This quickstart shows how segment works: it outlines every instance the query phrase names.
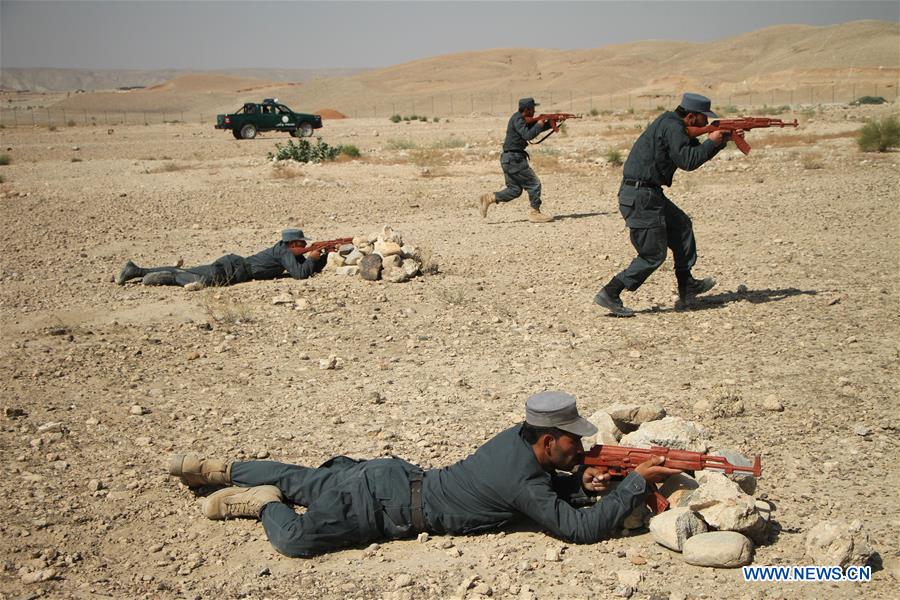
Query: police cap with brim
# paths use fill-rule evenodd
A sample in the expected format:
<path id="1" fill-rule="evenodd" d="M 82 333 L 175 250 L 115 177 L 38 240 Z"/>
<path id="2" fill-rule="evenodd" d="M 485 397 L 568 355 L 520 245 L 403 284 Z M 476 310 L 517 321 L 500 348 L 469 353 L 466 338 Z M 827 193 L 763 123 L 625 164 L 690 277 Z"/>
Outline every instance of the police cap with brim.
<path id="1" fill-rule="evenodd" d="M 533 97 L 529 97 L 519 99 L 518 104 L 518 110 L 520 111 L 524 110 L 528 108 L 533 108 L 540 105 L 536 102 Z"/>
<path id="2" fill-rule="evenodd" d="M 709 98 L 698 94 L 690 93 L 685 93 L 681 101 L 680 106 L 688 112 L 693 113 L 703 114 L 709 118 L 718 118 L 718 115 L 710 110 L 711 106 L 711 102 Z"/>
<path id="3" fill-rule="evenodd" d="M 304 233 L 301 229 L 293 228 L 288 229 L 284 229 L 281 234 L 282 236 L 282 241 L 286 242 L 297 241 L 311 241 L 304 237 Z"/>
<path id="4" fill-rule="evenodd" d="M 593 436 L 597 431 L 597 427 L 579 415 L 574 397 L 562 391 L 546 391 L 530 396 L 526 402 L 526 423 L 536 427 L 553 427 L 581 437 Z"/>

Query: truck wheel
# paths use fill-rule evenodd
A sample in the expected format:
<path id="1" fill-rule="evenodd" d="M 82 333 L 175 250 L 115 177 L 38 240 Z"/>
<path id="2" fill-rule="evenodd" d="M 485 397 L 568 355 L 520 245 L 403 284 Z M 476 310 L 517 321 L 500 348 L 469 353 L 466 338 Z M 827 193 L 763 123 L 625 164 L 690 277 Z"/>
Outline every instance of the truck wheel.
<path id="1" fill-rule="evenodd" d="M 257 134 L 257 129 L 255 125 L 251 124 L 245 124 L 240 131 L 241 137 L 244 139 L 254 139 Z"/>
<path id="2" fill-rule="evenodd" d="M 301 137 L 308 137 L 312 136 L 313 132 L 313 128 L 311 124 L 306 122 L 300 124 L 298 131 Z"/>
<path id="3" fill-rule="evenodd" d="M 236 130 L 232 130 L 233 137 L 237 139 L 241 139 L 241 135 L 240 131 Z"/>

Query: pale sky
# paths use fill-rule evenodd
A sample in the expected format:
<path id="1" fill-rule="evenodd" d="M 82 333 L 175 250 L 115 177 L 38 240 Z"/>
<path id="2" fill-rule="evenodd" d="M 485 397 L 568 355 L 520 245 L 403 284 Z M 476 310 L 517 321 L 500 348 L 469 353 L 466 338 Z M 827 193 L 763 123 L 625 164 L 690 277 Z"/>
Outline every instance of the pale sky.
<path id="1" fill-rule="evenodd" d="M 580 49 L 648 39 L 710 41 L 769 26 L 781 24 L 831 25 L 865 18 L 900 22 L 900 0 L 872 1 L 751 1 L 739 0 L 646 2 L 642 1 L 429 2 L 334 1 L 326 2 L 282 1 L 88 1 L 0 0 L 0 68 L 45 67 L 95 69 L 184 69 L 381 67 L 448 53 L 496 48 L 531 48 Z"/>

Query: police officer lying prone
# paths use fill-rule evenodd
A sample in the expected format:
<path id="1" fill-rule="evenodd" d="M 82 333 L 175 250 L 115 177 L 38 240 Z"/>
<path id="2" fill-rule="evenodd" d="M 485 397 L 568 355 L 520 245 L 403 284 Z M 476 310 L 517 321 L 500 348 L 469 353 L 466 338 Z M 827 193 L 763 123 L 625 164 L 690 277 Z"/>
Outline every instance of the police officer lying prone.
<path id="1" fill-rule="evenodd" d="M 192 290 L 208 286 L 226 286 L 253 280 L 268 280 L 283 276 L 285 272 L 295 279 L 306 279 L 321 271 L 326 263 L 326 253 L 316 250 L 305 253 L 308 240 L 300 229 L 283 229 L 281 240 L 273 246 L 249 257 L 230 254 L 221 257 L 211 264 L 187 268 L 172 266 L 142 268 L 128 260 L 114 281 L 119 285 L 123 285 L 128 281 L 141 278 L 143 285 L 176 285 Z"/>
<path id="2" fill-rule="evenodd" d="M 578 414 L 575 398 L 561 391 L 547 391 L 529 397 L 525 406 L 526 421 L 501 432 L 464 459 L 444 468 L 424 469 L 397 458 L 356 460 L 340 455 L 315 468 L 269 461 L 229 461 L 199 458 L 195 455 L 173 455 L 168 472 L 190 487 L 213 485 L 229 486 L 212 493 L 201 502 L 204 516 L 218 520 L 236 517 L 260 518 L 270 542 L 280 553 L 294 557 L 306 557 L 344 547 L 413 536 L 423 531 L 435 534 L 468 534 L 499 528 L 518 517 L 526 517 L 554 536 L 573 543 L 592 543 L 611 536 L 638 505 L 642 504 L 653 485 L 681 471 L 665 467 L 662 456 L 642 463 L 612 490 L 607 473 L 577 464 L 583 450 L 581 437 L 596 434 L 597 428 Z M 604 497 L 586 508 L 576 508 L 598 494 Z M 307 506 L 305 514 L 296 514 L 291 505 Z"/>

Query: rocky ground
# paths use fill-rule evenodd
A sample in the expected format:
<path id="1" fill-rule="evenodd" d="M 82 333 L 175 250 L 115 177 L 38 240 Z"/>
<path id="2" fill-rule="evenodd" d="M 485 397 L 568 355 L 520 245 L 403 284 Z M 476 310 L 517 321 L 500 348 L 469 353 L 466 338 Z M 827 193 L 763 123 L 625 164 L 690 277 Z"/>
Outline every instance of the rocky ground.
<path id="1" fill-rule="evenodd" d="M 839 108 L 803 113 L 799 131 L 752 132 L 750 157 L 730 148 L 697 172 L 679 174 L 670 196 L 693 217 L 701 258 L 695 274 L 716 276 L 719 285 L 691 311 L 673 311 L 674 278 L 670 262 L 625 301 L 640 312 L 635 319 L 616 320 L 591 303 L 594 292 L 633 255 L 615 198 L 622 169 L 602 158 L 612 149 L 626 150 L 651 115 L 607 115 L 576 121 L 533 153 L 553 224 L 529 224 L 523 199 L 477 216 L 476 196 L 503 186 L 497 155 L 506 120 L 488 117 L 394 124 L 385 119 L 329 121 L 321 132 L 328 143 L 358 145 L 361 159 L 274 168 L 264 155 L 289 138 L 271 133 L 249 142 L 197 125 L 4 129 L 0 151 L 11 163 L 1 167 L 0 360 L 0 445 L 8 473 L 0 485 L 0 598 L 258 598 L 605 597 L 633 593 L 633 598 L 895 598 L 900 547 L 894 499 L 898 488 L 898 194 L 900 153 L 860 154 L 851 136 L 871 110 Z M 467 455 L 495 433 L 522 419 L 524 398 L 549 387 L 573 392 L 586 415 L 613 402 L 663 405 L 669 415 L 702 422 L 714 446 L 762 456 L 763 472 L 755 495 L 775 505 L 773 534 L 754 551 L 756 565 L 804 565 L 806 534 L 823 519 L 859 520 L 877 552 L 871 583 L 744 583 L 739 569 L 696 568 L 653 541 L 645 529 L 595 545 L 567 545 L 527 526 L 482 536 L 400 541 L 303 560 L 278 556 L 255 521 L 211 522 L 200 517 L 198 498 L 164 474 L 165 459 L 172 451 L 317 464 L 338 453 L 362 458 L 394 454 L 427 467 L 445 465 Z M 388 223 L 427 253 L 431 273 L 404 283 L 371 282 L 327 272 L 306 281 L 281 280 L 199 292 L 112 284 L 111 277 L 128 258 L 142 265 L 205 263 L 227 252 L 247 254 L 270 245 L 286 226 L 300 226 L 315 239 L 363 235 Z"/>

